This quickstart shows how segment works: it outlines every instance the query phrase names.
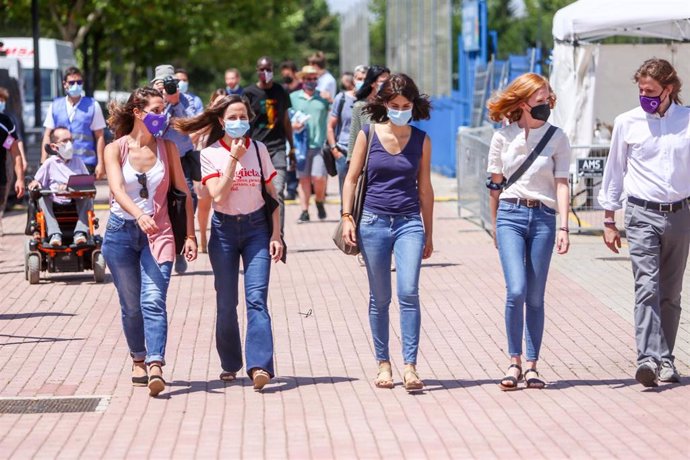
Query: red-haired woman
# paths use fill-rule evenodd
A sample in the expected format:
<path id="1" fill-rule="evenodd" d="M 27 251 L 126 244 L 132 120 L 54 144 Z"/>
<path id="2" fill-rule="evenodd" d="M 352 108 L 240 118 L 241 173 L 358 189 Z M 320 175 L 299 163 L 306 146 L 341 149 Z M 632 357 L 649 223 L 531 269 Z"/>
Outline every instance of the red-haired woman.
<path id="1" fill-rule="evenodd" d="M 542 340 L 544 325 L 544 295 L 550 261 L 555 240 L 558 254 L 565 254 L 569 247 L 568 223 L 569 201 L 568 181 L 570 161 L 570 148 L 568 140 L 562 130 L 555 128 L 549 132 L 551 126 L 547 121 L 556 98 L 546 78 L 529 72 L 517 78 L 502 92 L 494 96 L 487 105 L 491 119 L 497 122 L 508 120 L 510 124 L 495 133 L 491 142 L 488 161 L 490 199 L 495 241 L 497 245 L 507 287 L 505 318 L 511 364 L 506 375 L 499 384 L 501 390 L 515 390 L 523 376 L 521 357 L 523 332 L 524 328 L 528 369 L 524 372 L 527 388 L 543 388 L 545 384 L 536 369 Z M 501 187 L 521 166 L 547 132 L 551 136 L 541 153 L 526 171 L 506 188 Z M 561 225 L 556 229 L 557 213 Z"/>

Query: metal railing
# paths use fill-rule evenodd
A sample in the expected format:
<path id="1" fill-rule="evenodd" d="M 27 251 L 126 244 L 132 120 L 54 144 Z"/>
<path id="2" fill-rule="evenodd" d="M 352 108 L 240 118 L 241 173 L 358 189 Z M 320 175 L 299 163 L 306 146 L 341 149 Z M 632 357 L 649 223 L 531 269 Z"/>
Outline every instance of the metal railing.
<path id="1" fill-rule="evenodd" d="M 494 130 L 492 126 L 487 125 L 474 128 L 459 128 L 457 135 L 456 152 L 458 195 L 458 215 L 473 221 L 487 230 L 491 229 L 491 215 L 489 207 L 489 192 L 485 185 L 489 146 Z M 597 199 L 601 186 L 606 157 L 608 153 L 608 145 L 595 145 L 581 146 L 572 146 L 572 160 L 570 168 L 570 181 L 571 203 L 570 226 L 572 232 L 583 233 L 600 230 L 603 211 Z M 616 214 L 616 221 L 622 221 L 623 209 Z"/>

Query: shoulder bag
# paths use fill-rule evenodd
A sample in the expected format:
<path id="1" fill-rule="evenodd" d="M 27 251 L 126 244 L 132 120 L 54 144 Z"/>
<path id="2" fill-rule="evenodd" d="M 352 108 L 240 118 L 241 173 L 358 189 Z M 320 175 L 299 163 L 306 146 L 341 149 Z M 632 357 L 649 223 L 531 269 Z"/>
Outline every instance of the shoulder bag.
<path id="1" fill-rule="evenodd" d="M 557 129 L 555 126 L 550 126 L 547 130 L 528 158 L 523 162 L 515 173 L 508 178 L 503 187 L 504 190 L 514 184 L 526 172 L 543 150 Z"/>
<path id="2" fill-rule="evenodd" d="M 365 160 L 363 168 L 358 179 L 355 191 L 352 213 L 352 218 L 355 224 L 355 228 L 358 226 L 361 218 L 367 182 L 367 171 L 370 151 L 374 130 L 374 124 L 369 125 L 367 140 L 367 147 Z M 357 255 L 360 251 L 358 245 L 351 245 L 345 242 L 342 236 L 343 228 L 343 219 L 341 218 L 332 236 L 335 245 L 344 253 L 348 255 Z"/>
<path id="3" fill-rule="evenodd" d="M 265 203 L 264 209 L 269 229 L 269 235 L 272 235 L 273 231 L 273 213 L 279 206 L 279 202 L 269 194 L 266 188 L 261 157 L 259 153 L 258 145 L 256 141 L 253 141 L 260 169 L 261 187 L 261 193 Z M 283 247 L 283 251 L 281 259 L 282 263 L 286 263 L 287 247 L 281 232 L 281 240 Z"/>

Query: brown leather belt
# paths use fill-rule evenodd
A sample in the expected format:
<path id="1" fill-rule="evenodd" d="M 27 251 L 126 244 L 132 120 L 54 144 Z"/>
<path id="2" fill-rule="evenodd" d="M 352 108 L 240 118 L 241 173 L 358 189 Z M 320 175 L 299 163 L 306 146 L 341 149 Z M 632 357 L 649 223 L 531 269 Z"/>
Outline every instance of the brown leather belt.
<path id="1" fill-rule="evenodd" d="M 537 200 L 530 199 L 514 198 L 502 198 L 501 201 L 503 201 L 521 206 L 524 206 L 530 208 L 540 208 L 545 206 L 541 201 Z"/>
<path id="2" fill-rule="evenodd" d="M 675 202 L 669 203 L 661 203 L 649 201 L 641 199 L 631 196 L 629 196 L 627 200 L 631 203 L 636 205 L 641 206 L 648 210 L 652 210 L 662 212 L 668 212 L 673 213 L 685 207 L 686 203 L 687 205 L 688 198 L 680 200 Z"/>

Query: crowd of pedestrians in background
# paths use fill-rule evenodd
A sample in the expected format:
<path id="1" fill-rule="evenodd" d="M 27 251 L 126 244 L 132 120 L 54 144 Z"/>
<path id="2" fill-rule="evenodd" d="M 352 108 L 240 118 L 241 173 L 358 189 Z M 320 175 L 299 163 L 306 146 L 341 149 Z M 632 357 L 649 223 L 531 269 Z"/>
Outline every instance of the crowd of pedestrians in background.
<path id="1" fill-rule="evenodd" d="M 183 274 L 199 250 L 210 254 L 217 299 L 216 338 L 221 380 L 231 382 L 243 366 L 258 390 L 274 378 L 271 321 L 267 299 L 272 262 L 285 261 L 285 200 L 299 197 L 299 223 L 311 222 L 310 200 L 313 193 L 317 219 L 324 220 L 328 173 L 338 176 L 343 241 L 361 251 L 361 262 L 366 268 L 370 292 L 368 308 L 377 365 L 376 388 L 394 387 L 389 345 L 392 266 L 396 271 L 404 367 L 403 386 L 410 392 L 425 387 L 416 367 L 421 325 L 419 286 L 421 263 L 433 253 L 433 188 L 431 182 L 431 139 L 409 122 L 431 117 L 431 104 L 410 77 L 379 65 L 359 66 L 343 73 L 339 82 L 328 70 L 323 52 L 313 53 L 301 67 L 289 60 L 277 65 L 268 55 L 257 58 L 255 79 L 243 87 L 239 70 L 227 68 L 224 83 L 206 99 L 193 94 L 188 72 L 168 64 L 158 65 L 149 86 L 134 90 L 125 103 L 110 102 L 108 124 L 97 101 L 83 95 L 83 74 L 76 68 L 67 69 L 62 83 L 66 96 L 53 101 L 44 123 L 42 169 L 31 187 L 51 187 L 51 168 L 63 175 L 87 171 L 99 178 L 107 177 L 111 195 L 103 251 L 120 299 L 123 329 L 132 359 L 132 384 L 146 386 L 154 397 L 166 388 L 163 373 L 167 335 L 166 294 L 172 271 Z M 635 317 L 638 354 L 636 379 L 646 387 L 680 380 L 674 365 L 673 349 L 680 317 L 680 296 L 690 243 L 690 145 L 687 141 L 690 110 L 680 105 L 680 80 L 669 62 L 651 58 L 635 74 L 641 106 L 617 117 L 599 200 L 605 210 L 605 244 L 616 253 L 621 243 L 613 213 L 627 200 L 625 220 L 635 280 Z M 547 123 L 557 95 L 542 75 L 524 74 L 488 102 L 489 118 L 506 126 L 496 131 L 487 154 L 494 241 L 506 281 L 505 324 L 510 364 L 498 387 L 503 391 L 515 390 L 523 379 L 527 388 L 541 389 L 547 384 L 537 369 L 544 328 L 545 291 L 552 252 L 566 254 L 570 246 L 568 229 L 570 145 L 564 131 Z M 15 120 L 2 113 L 9 95 L 0 87 L 0 166 L 11 160 L 17 196 L 23 195 L 26 158 Z M 186 191 L 186 232 L 181 250 L 177 251 L 166 199 L 172 188 Z M 247 323 L 244 359 L 238 317 L 240 261 L 244 274 Z M 5 168 L 0 168 L 0 209 L 12 185 Z M 361 175 L 367 185 L 360 211 L 355 215 L 357 183 Z M 104 129 L 113 131 L 116 140 L 106 146 Z M 52 225 L 49 236 L 57 241 L 60 232 Z M 194 216 L 198 219 L 200 242 L 198 249 Z M 57 153 L 55 161 L 47 158 L 49 150 Z"/>

